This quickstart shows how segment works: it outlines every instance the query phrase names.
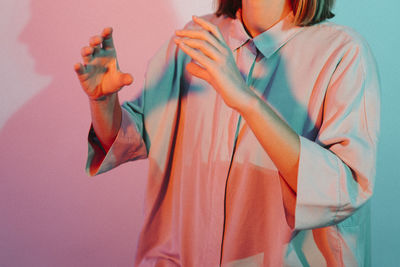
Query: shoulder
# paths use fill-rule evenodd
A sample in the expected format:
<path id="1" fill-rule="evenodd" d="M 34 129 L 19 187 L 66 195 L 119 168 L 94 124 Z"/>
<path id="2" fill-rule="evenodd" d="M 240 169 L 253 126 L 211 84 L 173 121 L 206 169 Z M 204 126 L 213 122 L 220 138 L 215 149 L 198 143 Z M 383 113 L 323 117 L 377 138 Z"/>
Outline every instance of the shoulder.
<path id="1" fill-rule="evenodd" d="M 311 35 L 316 35 L 316 36 L 320 35 L 336 37 L 341 37 L 345 40 L 351 40 L 363 42 L 365 40 L 364 39 L 357 31 L 352 28 L 348 26 L 337 24 L 330 21 L 326 21 L 321 23 L 310 26 L 306 26 L 302 28 L 306 29 L 303 31 Z"/>
<path id="2" fill-rule="evenodd" d="M 302 33 L 298 35 L 298 41 L 306 41 L 311 47 L 316 48 L 321 48 L 321 49 L 339 52 L 339 51 L 344 54 L 350 51 L 356 52 L 363 58 L 367 58 L 372 57 L 371 49 L 366 39 L 354 29 L 348 26 L 341 25 L 329 21 L 310 26 L 304 27 Z"/>
<path id="3" fill-rule="evenodd" d="M 330 62 L 335 65 L 341 64 L 342 65 L 350 64 L 356 67 L 360 67 L 365 72 L 377 72 L 376 66 L 376 62 L 371 49 L 366 39 L 354 29 L 348 26 L 341 25 L 328 21 L 314 25 L 303 27 L 300 33 L 295 36 L 291 41 L 292 41 L 291 47 L 297 51 L 303 51 L 303 55 L 313 61 L 320 59 L 325 62 Z"/>

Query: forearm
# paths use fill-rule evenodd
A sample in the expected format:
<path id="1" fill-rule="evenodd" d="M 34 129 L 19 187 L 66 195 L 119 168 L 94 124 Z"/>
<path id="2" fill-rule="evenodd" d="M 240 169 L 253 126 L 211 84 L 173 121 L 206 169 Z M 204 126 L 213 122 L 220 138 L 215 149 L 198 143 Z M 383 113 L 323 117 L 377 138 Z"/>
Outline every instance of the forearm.
<path id="1" fill-rule="evenodd" d="M 101 100 L 89 100 L 91 113 L 92 121 L 93 128 L 103 147 L 107 152 L 115 140 L 118 133 L 120 127 L 122 114 L 117 92 L 108 96 Z"/>
<path id="2" fill-rule="evenodd" d="M 229 47 L 217 26 L 203 19 L 197 17 L 193 17 L 194 22 L 204 29 L 200 31 L 196 29 L 176 31 L 177 37 L 175 41 L 183 51 L 195 61 L 187 64 L 187 70 L 190 74 L 206 81 L 213 86 L 216 91 L 220 94 L 228 106 L 238 111 L 246 121 L 265 150 L 268 154 L 292 189 L 296 192 L 298 162 L 300 151 L 300 141 L 298 135 L 260 98 L 248 87 L 243 79 L 237 66 L 236 61 Z"/>
<path id="3" fill-rule="evenodd" d="M 270 157 L 287 183 L 295 193 L 297 190 L 297 176 L 300 151 L 300 139 L 296 132 L 294 132 L 286 122 L 282 120 L 274 110 L 265 101 L 252 92 L 245 102 L 238 110 L 251 129 L 258 140 Z"/>

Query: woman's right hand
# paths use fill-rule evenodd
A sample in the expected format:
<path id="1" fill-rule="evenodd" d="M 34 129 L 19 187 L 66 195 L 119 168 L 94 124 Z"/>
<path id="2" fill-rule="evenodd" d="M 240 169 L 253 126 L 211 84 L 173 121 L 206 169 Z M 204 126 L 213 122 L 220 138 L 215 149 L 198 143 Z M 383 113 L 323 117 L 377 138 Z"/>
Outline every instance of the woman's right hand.
<path id="1" fill-rule="evenodd" d="M 94 36 L 90 39 L 89 46 L 83 47 L 81 53 L 83 60 L 83 64 L 79 63 L 75 64 L 74 67 L 80 81 L 82 87 L 91 100 L 100 100 L 111 94 L 118 92 L 123 86 L 131 84 L 133 81 L 133 77 L 129 74 L 120 72 L 116 56 L 116 51 L 113 43 L 112 32 L 112 28 L 110 27 L 104 29 L 101 36 Z"/>

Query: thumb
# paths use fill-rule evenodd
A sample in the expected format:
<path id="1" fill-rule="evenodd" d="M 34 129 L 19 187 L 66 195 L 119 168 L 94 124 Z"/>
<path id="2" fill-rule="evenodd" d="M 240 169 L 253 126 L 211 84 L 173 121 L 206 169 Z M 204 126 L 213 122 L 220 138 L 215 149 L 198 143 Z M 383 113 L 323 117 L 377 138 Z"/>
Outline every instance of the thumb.
<path id="1" fill-rule="evenodd" d="M 124 85 L 129 85 L 133 82 L 133 78 L 132 75 L 126 73 L 122 73 L 118 68 L 117 70 L 117 64 L 118 64 L 116 59 L 115 59 L 111 61 L 109 68 L 115 75 L 116 73 L 116 82 L 117 82 L 119 87 L 126 86 Z"/>
<path id="2" fill-rule="evenodd" d="M 131 74 L 125 73 L 121 73 L 120 71 L 119 76 L 119 82 L 121 86 L 123 86 L 130 85 L 133 81 L 134 80 Z"/>

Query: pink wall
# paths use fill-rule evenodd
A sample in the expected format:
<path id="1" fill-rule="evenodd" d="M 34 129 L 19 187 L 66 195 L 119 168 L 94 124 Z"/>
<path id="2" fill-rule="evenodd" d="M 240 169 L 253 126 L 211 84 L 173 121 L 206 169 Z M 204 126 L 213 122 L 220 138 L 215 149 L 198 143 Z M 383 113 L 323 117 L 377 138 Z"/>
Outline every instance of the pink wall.
<path id="1" fill-rule="evenodd" d="M 0 68 L 2 87 L 0 95 L 0 212 L 0 266 L 131 266 L 136 248 L 136 241 L 142 218 L 141 214 L 147 167 L 147 162 L 143 161 L 127 164 L 106 174 L 90 179 L 84 171 L 87 148 L 86 138 L 90 120 L 87 100 L 77 81 L 72 65 L 80 60 L 80 50 L 92 35 L 100 33 L 104 26 L 113 26 L 115 41 L 122 71 L 133 73 L 136 82 L 122 91 L 122 99 L 130 99 L 140 91 L 146 65 L 152 54 L 173 34 L 173 30 L 182 24 L 179 19 L 191 10 L 187 8 L 181 13 L 178 1 L 154 0 L 149 1 L 131 0 L 86 0 L 55 1 L 51 0 L 3 0 L 0 6 L 2 43 L 0 51 L 3 61 Z"/>

